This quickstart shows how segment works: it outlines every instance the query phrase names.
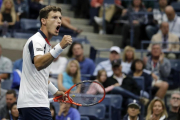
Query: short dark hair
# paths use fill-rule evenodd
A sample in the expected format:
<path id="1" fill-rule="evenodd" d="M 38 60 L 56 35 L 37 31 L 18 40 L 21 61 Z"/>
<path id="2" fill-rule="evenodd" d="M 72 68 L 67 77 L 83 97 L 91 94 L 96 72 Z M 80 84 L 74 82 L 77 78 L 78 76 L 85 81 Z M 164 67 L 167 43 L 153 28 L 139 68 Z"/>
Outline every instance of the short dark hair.
<path id="1" fill-rule="evenodd" d="M 80 45 L 83 50 L 83 45 L 81 43 L 77 42 L 73 42 L 68 51 L 67 55 L 70 59 L 72 57 L 73 53 L 72 51 L 75 45 L 78 44 Z"/>
<path id="2" fill-rule="evenodd" d="M 48 5 L 48 6 L 45 7 L 41 9 L 39 13 L 40 18 L 40 22 L 42 26 L 41 19 L 44 18 L 48 18 L 48 16 L 49 12 L 54 11 L 54 12 L 59 11 L 61 14 L 61 8 L 60 7 Z"/>
<path id="3" fill-rule="evenodd" d="M 133 72 L 137 71 L 136 70 L 135 64 L 138 62 L 141 62 L 143 64 L 142 71 L 145 67 L 145 66 L 144 62 L 140 59 L 135 59 L 132 64 L 131 67 L 131 71 Z"/>
<path id="4" fill-rule="evenodd" d="M 11 94 L 13 94 L 16 99 L 16 91 L 14 90 L 8 90 L 6 93 L 6 95 Z"/>

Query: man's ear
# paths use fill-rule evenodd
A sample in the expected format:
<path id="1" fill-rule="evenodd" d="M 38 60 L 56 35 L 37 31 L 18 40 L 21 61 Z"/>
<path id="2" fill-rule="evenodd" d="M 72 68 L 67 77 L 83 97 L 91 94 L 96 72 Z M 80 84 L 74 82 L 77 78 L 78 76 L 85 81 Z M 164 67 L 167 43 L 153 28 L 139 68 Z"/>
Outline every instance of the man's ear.
<path id="1" fill-rule="evenodd" d="M 46 20 L 47 19 L 43 18 L 41 20 L 42 25 L 46 26 Z"/>

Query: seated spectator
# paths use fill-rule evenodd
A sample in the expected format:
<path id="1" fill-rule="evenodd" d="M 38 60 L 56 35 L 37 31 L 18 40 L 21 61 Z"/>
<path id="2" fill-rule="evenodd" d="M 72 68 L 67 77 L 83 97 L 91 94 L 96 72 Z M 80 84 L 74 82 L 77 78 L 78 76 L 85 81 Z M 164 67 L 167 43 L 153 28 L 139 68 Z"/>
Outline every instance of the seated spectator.
<path id="1" fill-rule="evenodd" d="M 19 19 L 15 11 L 14 4 L 13 0 L 4 0 L 2 6 L 1 6 L 0 21 L 0 26 L 3 26 L 1 27 L 2 31 L 2 34 L 5 38 L 8 31 L 8 28 L 11 28 L 9 29 L 13 28 L 14 24 L 15 26 L 16 21 L 19 21 Z"/>
<path id="2" fill-rule="evenodd" d="M 178 115 L 178 111 L 180 107 L 180 92 L 178 91 L 176 91 L 171 94 L 170 103 L 170 110 L 168 114 L 168 120 L 180 120 L 176 118 L 179 116 Z"/>
<path id="3" fill-rule="evenodd" d="M 167 6 L 165 9 L 166 14 L 168 19 L 169 26 L 170 30 L 169 28 L 170 33 L 172 33 L 176 35 L 180 38 L 180 28 L 179 30 L 180 26 L 180 17 L 177 16 L 172 6 Z"/>
<path id="4" fill-rule="evenodd" d="M 151 21 L 151 25 L 146 26 L 146 32 L 149 39 L 151 39 L 153 35 L 157 33 L 160 25 L 162 22 L 163 21 L 167 21 L 167 17 L 165 13 L 165 9 L 168 4 L 168 0 L 159 0 L 159 8 L 154 8 L 152 12 L 153 12 L 153 20 Z"/>
<path id="5" fill-rule="evenodd" d="M 1 108 L 0 109 L 0 118 L 5 118 L 8 113 L 9 110 L 12 110 L 10 109 L 12 104 L 15 102 L 16 102 L 16 92 L 13 90 L 8 90 L 6 94 L 6 105 L 5 105 Z"/>
<path id="6" fill-rule="evenodd" d="M 50 103 L 50 113 L 51 111 L 52 120 L 56 120 L 56 112 L 54 106 L 53 107 L 52 103 Z"/>
<path id="7" fill-rule="evenodd" d="M 168 115 L 166 109 L 165 105 L 163 101 L 159 99 L 155 99 L 151 101 L 148 107 L 147 113 L 146 120 L 167 120 Z"/>
<path id="8" fill-rule="evenodd" d="M 94 71 L 93 76 L 97 76 L 99 70 L 100 70 L 104 69 L 106 72 L 108 77 L 112 76 L 113 74 L 111 62 L 115 60 L 116 60 L 120 59 L 120 55 L 121 51 L 119 47 L 115 46 L 112 46 L 110 49 L 109 59 L 101 62 L 97 65 Z"/>
<path id="9" fill-rule="evenodd" d="M 73 43 L 70 48 L 68 53 L 68 57 L 75 57 L 72 59 L 74 59 L 78 61 L 80 66 L 81 78 L 82 82 L 84 80 L 89 80 L 90 78 L 91 77 L 87 76 L 84 75 L 88 75 L 92 76 L 95 68 L 95 66 L 94 62 L 90 59 L 85 57 L 84 54 L 83 50 L 83 46 L 82 44 L 77 42 L 73 42 Z"/>
<path id="10" fill-rule="evenodd" d="M 39 15 L 39 11 L 44 7 L 46 7 L 40 3 L 40 0 L 33 0 L 29 2 L 29 10 L 30 14 L 29 12 L 29 18 L 33 19 L 37 19 Z"/>
<path id="11" fill-rule="evenodd" d="M 93 95 L 97 94 L 104 93 L 103 89 L 97 84 L 96 83 L 92 83 L 89 88 L 87 92 L 87 94 L 93 94 Z M 94 81 L 100 82 L 102 84 L 106 81 L 107 77 L 106 71 L 104 70 L 99 70 L 98 72 L 97 79 Z M 119 86 L 119 84 L 116 84 L 109 86 L 105 88 L 105 92 L 110 92 L 115 86 Z"/>
<path id="12" fill-rule="evenodd" d="M 1 108 L 2 107 L 6 104 L 6 94 L 7 90 L 1 88 L 1 78 L 0 81 L 0 99 L 1 97 L 0 102 L 0 110 Z"/>
<path id="13" fill-rule="evenodd" d="M 68 64 L 67 67 L 66 72 L 64 72 L 61 74 L 59 74 L 58 79 L 58 86 L 59 90 L 64 91 L 66 91 L 70 88 L 75 84 L 80 82 L 80 74 L 81 76 L 80 71 L 79 63 L 75 60 L 71 60 Z M 78 88 L 73 88 L 72 91 L 69 92 L 75 93 L 79 93 L 80 91 L 80 86 L 76 87 Z"/>
<path id="14" fill-rule="evenodd" d="M 19 19 L 24 18 L 28 17 L 27 16 L 27 4 L 22 0 L 16 0 L 14 1 L 15 5 L 15 9 L 17 14 L 19 18 Z"/>
<path id="15" fill-rule="evenodd" d="M 135 49 L 134 48 L 130 46 L 126 46 L 124 49 L 123 57 L 122 66 L 122 71 L 123 73 L 127 74 L 131 71 L 130 70 L 131 65 L 135 58 Z"/>
<path id="16" fill-rule="evenodd" d="M 161 33 L 158 33 L 154 35 L 153 36 L 151 40 L 151 42 L 163 42 L 161 45 L 161 46 L 164 52 L 165 51 L 179 51 L 180 47 L 178 43 L 179 41 L 179 40 L 178 36 L 175 35 L 169 32 L 169 24 L 166 22 L 162 22 L 160 26 Z M 154 43 L 151 43 L 148 48 L 148 51 L 151 51 L 152 45 Z M 175 44 L 165 43 L 168 42 L 178 42 Z"/>
<path id="17" fill-rule="evenodd" d="M 67 103 L 60 103 L 60 109 L 57 116 L 56 115 L 56 120 L 80 120 L 80 115 L 77 109 L 73 108 L 73 104 Z"/>
<path id="18" fill-rule="evenodd" d="M 62 16 L 61 22 L 62 20 L 62 26 L 63 26 L 73 31 L 78 34 L 82 32 L 83 30 L 80 29 L 75 27 L 71 24 L 70 19 L 69 17 Z"/>
<path id="19" fill-rule="evenodd" d="M 122 69 L 121 62 L 120 60 L 114 60 L 113 62 L 112 60 L 112 65 L 113 75 L 106 80 L 103 84 L 104 87 L 106 88 L 112 85 L 116 85 L 118 87 L 114 87 L 112 91 L 111 92 L 111 93 L 116 94 L 121 94 L 123 96 L 123 100 L 126 101 L 128 101 L 125 99 L 132 98 L 138 100 L 144 104 L 146 105 L 147 104 L 149 100 L 145 98 L 139 96 L 140 94 L 140 89 L 137 85 L 136 81 L 130 77 L 125 75 L 125 74 L 122 73 Z"/>
<path id="20" fill-rule="evenodd" d="M 128 104 L 127 113 L 124 117 L 123 120 L 141 120 L 140 116 L 139 118 L 141 108 L 140 104 L 135 100 L 132 101 L 132 102 Z"/>
<path id="21" fill-rule="evenodd" d="M 2 47 L 0 44 L 0 78 L 3 79 L 8 79 L 10 77 L 10 73 L 12 73 L 12 63 L 10 59 L 6 57 L 2 56 Z"/>
<path id="22" fill-rule="evenodd" d="M 153 44 L 152 47 L 151 52 L 151 56 L 147 58 L 147 61 L 145 61 L 146 65 L 146 69 L 152 72 L 151 73 L 153 76 L 153 80 L 154 78 L 152 85 L 153 87 L 154 85 L 157 86 L 159 88 L 161 88 L 161 91 L 158 91 L 155 95 L 162 99 L 163 99 L 165 95 L 169 85 L 168 84 L 168 83 L 164 81 L 166 81 L 168 76 L 169 76 L 171 70 L 171 66 L 170 61 L 166 58 L 164 57 L 164 53 L 162 53 L 161 46 L 158 44 Z M 162 82 L 163 81 L 165 82 Z"/>
<path id="23" fill-rule="evenodd" d="M 22 72 L 23 59 L 21 58 L 17 60 L 13 63 L 13 71 L 17 69 L 21 71 Z"/>
<path id="24" fill-rule="evenodd" d="M 134 36 L 133 39 L 134 37 L 133 46 L 136 48 L 140 48 L 140 43 L 139 45 L 140 40 L 141 30 L 141 26 L 147 24 L 148 20 L 147 19 L 147 15 L 145 14 L 138 14 L 138 13 L 142 12 L 146 12 L 146 9 L 143 7 L 142 0 L 132 0 L 132 4 L 126 11 L 122 13 L 122 17 L 123 19 L 127 19 L 129 22 L 124 24 L 122 31 L 123 39 L 123 46 L 124 48 L 127 44 L 127 40 L 129 36 L 129 32 L 131 27 L 131 25 L 133 25 L 134 32 Z M 134 14 L 135 12 L 136 14 Z M 132 21 L 132 24 L 131 23 Z"/>
<path id="25" fill-rule="evenodd" d="M 17 103 L 15 102 L 13 103 L 12 103 L 10 108 L 10 112 L 8 112 L 7 116 L 1 120 L 20 120 L 18 119 L 19 115 L 19 112 L 17 107 Z"/>

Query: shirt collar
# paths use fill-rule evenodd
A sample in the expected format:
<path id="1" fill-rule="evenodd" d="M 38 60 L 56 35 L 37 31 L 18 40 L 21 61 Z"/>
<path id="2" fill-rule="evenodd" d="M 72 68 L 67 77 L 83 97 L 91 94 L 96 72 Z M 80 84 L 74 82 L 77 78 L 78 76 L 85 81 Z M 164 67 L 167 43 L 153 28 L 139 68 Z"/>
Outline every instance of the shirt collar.
<path id="1" fill-rule="evenodd" d="M 128 115 L 128 120 L 130 120 L 130 117 Z M 139 117 L 137 117 L 137 120 L 139 120 Z"/>
<path id="2" fill-rule="evenodd" d="M 43 37 L 47 43 L 48 44 L 51 46 L 51 45 L 46 36 L 40 29 L 38 31 Z"/>

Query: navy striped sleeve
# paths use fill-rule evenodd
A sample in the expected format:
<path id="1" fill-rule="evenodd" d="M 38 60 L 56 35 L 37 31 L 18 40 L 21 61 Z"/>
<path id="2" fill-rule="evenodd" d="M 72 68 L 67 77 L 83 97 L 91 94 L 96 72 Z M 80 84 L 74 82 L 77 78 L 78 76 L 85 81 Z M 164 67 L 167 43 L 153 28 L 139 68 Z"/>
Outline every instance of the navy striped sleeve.
<path id="1" fill-rule="evenodd" d="M 31 58 L 33 65 L 34 63 L 34 53 L 33 42 L 31 41 L 28 46 Z"/>

